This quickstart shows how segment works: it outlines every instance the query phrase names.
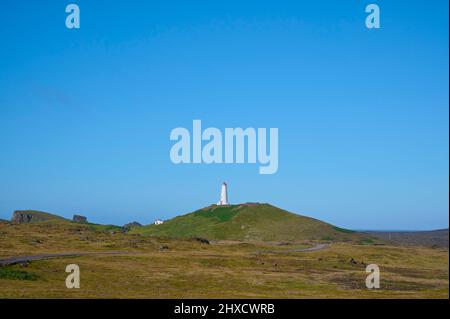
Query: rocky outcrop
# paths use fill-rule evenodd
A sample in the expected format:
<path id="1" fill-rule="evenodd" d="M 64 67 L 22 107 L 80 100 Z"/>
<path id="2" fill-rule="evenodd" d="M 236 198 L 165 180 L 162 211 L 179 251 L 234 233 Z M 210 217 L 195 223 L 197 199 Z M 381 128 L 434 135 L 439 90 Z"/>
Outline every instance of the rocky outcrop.
<path id="1" fill-rule="evenodd" d="M 14 223 L 27 223 L 43 221 L 50 219 L 47 213 L 37 211 L 25 210 L 18 210 L 13 213 L 13 215 L 11 221 Z"/>
<path id="2" fill-rule="evenodd" d="M 73 215 L 73 221 L 79 223 L 87 223 L 88 221 L 87 222 L 87 217 L 79 215 Z"/>
<path id="3" fill-rule="evenodd" d="M 123 227 L 125 230 L 129 230 L 136 227 L 141 227 L 142 225 L 138 222 L 134 221 L 134 222 L 129 223 L 123 226 Z"/>

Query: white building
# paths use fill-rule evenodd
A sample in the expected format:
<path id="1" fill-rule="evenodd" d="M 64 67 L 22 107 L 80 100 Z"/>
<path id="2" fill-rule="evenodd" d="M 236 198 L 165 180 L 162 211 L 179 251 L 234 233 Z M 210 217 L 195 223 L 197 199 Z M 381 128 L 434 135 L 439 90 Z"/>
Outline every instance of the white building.
<path id="1" fill-rule="evenodd" d="M 228 183 L 224 182 L 221 187 L 220 201 L 216 204 L 220 206 L 225 205 L 229 205 L 227 191 L 227 184 Z"/>
<path id="2" fill-rule="evenodd" d="M 160 225 L 164 223 L 164 221 L 160 219 L 158 219 L 154 221 L 154 225 Z"/>

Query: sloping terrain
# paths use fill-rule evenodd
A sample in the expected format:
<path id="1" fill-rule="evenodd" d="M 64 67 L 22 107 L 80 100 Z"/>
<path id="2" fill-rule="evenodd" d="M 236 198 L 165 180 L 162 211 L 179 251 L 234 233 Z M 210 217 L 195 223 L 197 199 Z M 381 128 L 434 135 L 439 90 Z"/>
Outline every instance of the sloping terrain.
<path id="1" fill-rule="evenodd" d="M 289 212 L 268 204 L 241 204 L 239 205 L 219 206 L 213 205 L 185 215 L 179 216 L 167 221 L 161 225 L 149 225 L 131 230 L 131 232 L 156 236 L 179 237 L 202 237 L 213 240 L 223 240 L 288 241 L 311 240 L 338 241 L 359 241 L 372 243 L 374 239 L 370 236 L 339 228 L 321 221 Z"/>

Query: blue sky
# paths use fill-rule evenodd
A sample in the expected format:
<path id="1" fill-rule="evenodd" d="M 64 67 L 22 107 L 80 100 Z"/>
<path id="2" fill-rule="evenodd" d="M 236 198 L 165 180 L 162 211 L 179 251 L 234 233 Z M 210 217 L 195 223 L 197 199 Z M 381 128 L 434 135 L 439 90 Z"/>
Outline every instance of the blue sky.
<path id="1" fill-rule="evenodd" d="M 188 212 L 218 201 L 221 181 L 228 181 L 231 202 L 262 201 L 344 227 L 356 229 L 431 229 L 448 227 L 449 200 L 448 43 L 448 1 L 375 1 L 381 8 L 381 30 L 370 30 L 365 27 L 365 5 L 371 2 L 353 1 L 76 1 L 81 11 L 81 29 L 72 31 L 65 27 L 65 1 L 18 1 L 3 3 L 0 18 L 0 217 L 8 220 L 15 209 L 34 209 L 54 212 L 70 218 L 75 213 L 85 215 L 93 222 L 122 224 L 134 220 L 147 223 Z M 174 165 L 170 160 L 170 131 L 176 127 L 191 128 L 193 119 L 201 119 L 204 127 L 279 128 L 279 171 L 273 175 L 259 175 L 256 165 Z"/>

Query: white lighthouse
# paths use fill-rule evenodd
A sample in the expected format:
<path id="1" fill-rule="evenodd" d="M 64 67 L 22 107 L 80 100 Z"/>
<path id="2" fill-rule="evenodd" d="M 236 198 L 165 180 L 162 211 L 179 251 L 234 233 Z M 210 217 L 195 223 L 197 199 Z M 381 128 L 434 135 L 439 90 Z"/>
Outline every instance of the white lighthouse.
<path id="1" fill-rule="evenodd" d="M 220 206 L 226 205 L 229 205 L 228 201 L 227 188 L 227 184 L 228 183 L 224 182 L 221 187 L 221 193 L 219 202 L 216 204 Z"/>

